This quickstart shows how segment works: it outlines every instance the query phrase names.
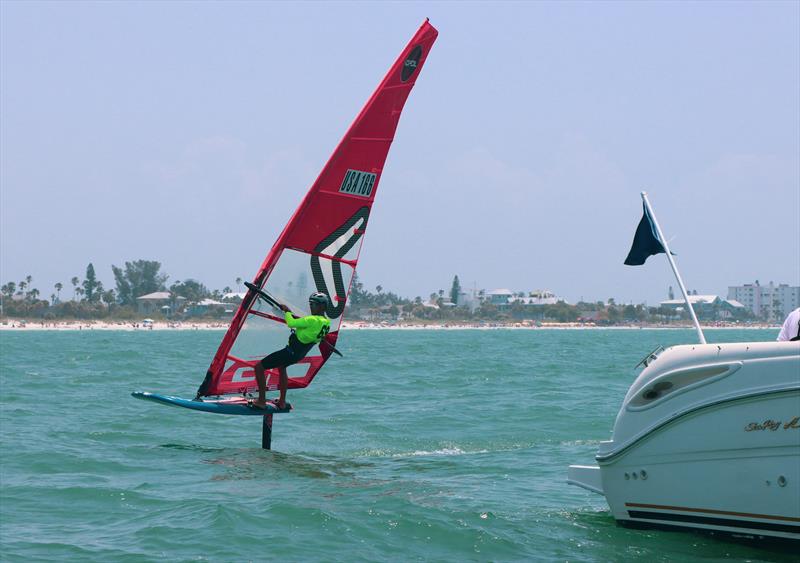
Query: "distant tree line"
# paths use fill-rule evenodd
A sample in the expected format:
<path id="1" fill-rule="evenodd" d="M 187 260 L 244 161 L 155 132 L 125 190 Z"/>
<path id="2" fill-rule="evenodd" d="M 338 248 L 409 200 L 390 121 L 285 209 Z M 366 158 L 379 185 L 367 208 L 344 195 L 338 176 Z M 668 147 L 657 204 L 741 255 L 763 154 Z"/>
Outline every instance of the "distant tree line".
<path id="1" fill-rule="evenodd" d="M 462 289 L 458 276 L 454 277 L 446 298 L 443 288 L 431 293 L 425 302 L 420 295 L 410 299 L 386 290 L 379 283 L 373 292 L 365 287 L 355 273 L 350 287 L 348 318 L 376 320 L 503 322 L 527 321 L 586 322 L 611 325 L 623 324 L 684 322 L 689 320 L 688 313 L 637 304 L 618 305 L 613 298 L 603 301 L 569 304 L 563 301 L 553 304 L 531 306 L 518 301 L 500 305 L 484 300 L 470 307 L 458 304 Z M 73 318 L 78 319 L 137 319 L 136 298 L 155 292 L 168 292 L 174 303 L 180 296 L 189 307 L 208 298 L 218 301 L 237 301 L 224 296 L 232 293 L 231 287 L 210 290 L 198 280 L 186 279 L 167 286 L 168 276 L 158 261 L 136 260 L 120 266 L 112 265 L 115 288 L 107 290 L 98 279 L 92 262 L 87 265 L 83 279 L 76 276 L 70 279 L 72 298 L 62 299 L 62 292 L 70 288 L 61 282 L 54 284 L 52 293 L 46 299 L 34 285 L 30 274 L 18 282 L 7 282 L 0 287 L 0 317 L 43 319 Z M 237 289 L 241 291 L 242 277 L 235 279 Z M 739 320 L 750 320 L 752 316 L 745 312 Z"/>
<path id="2" fill-rule="evenodd" d="M 354 276 L 350 297 L 351 311 L 347 314 L 349 318 L 360 318 L 366 320 L 398 320 L 448 322 L 494 322 L 503 323 L 523 321 L 572 323 L 579 322 L 601 325 L 621 325 L 686 323 L 690 321 L 689 313 L 663 307 L 649 307 L 643 304 L 618 304 L 613 297 L 606 301 L 567 303 L 561 300 L 553 304 L 533 305 L 518 301 L 505 304 L 496 304 L 487 299 L 480 300 L 471 307 L 460 304 L 462 288 L 457 274 L 453 279 L 447 298 L 443 289 L 431 293 L 425 302 L 419 295 L 413 299 L 400 297 L 378 285 L 373 293 L 364 288 L 358 277 Z M 742 310 L 729 320 L 752 321 L 754 316 L 747 310 Z M 707 316 L 700 315 L 702 320 L 710 321 L 719 319 L 719 310 L 712 310 Z M 525 293 L 518 293 L 519 298 Z"/>
<path id="3" fill-rule="evenodd" d="M 0 315 L 7 317 L 49 319 L 67 318 L 84 319 L 98 319 L 107 318 L 132 319 L 137 317 L 136 298 L 153 292 L 168 291 L 174 297 L 182 297 L 192 304 L 209 297 L 220 299 L 227 293 L 231 293 L 230 286 L 220 290 L 210 291 L 202 283 L 191 279 L 177 281 L 167 288 L 168 275 L 161 271 L 161 262 L 148 260 L 137 260 L 132 262 L 125 262 L 123 267 L 111 266 L 115 284 L 115 289 L 105 289 L 102 282 L 98 280 L 93 263 L 87 265 L 83 280 L 76 276 L 71 278 L 72 296 L 65 299 L 62 294 L 66 284 L 59 282 L 55 283 L 49 299 L 43 297 L 42 292 L 32 286 L 33 278 L 29 275 L 19 282 L 10 281 L 0 286 Z M 237 283 L 241 283 L 241 279 L 237 277 Z"/>

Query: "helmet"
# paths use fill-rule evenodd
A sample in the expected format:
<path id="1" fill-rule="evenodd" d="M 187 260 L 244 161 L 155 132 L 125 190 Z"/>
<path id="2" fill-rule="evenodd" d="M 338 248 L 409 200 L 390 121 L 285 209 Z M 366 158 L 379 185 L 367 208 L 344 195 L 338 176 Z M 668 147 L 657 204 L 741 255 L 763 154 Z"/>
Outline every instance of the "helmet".
<path id="1" fill-rule="evenodd" d="M 327 306 L 329 303 L 329 298 L 325 293 L 321 292 L 313 292 L 309 297 L 309 302 L 314 303 L 321 304 Z"/>

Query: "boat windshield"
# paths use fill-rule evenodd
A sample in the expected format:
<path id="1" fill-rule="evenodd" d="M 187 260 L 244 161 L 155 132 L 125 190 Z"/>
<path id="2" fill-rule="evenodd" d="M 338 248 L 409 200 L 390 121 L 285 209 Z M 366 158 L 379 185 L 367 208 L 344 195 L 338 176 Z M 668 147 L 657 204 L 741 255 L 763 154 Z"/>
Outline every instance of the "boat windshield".
<path id="1" fill-rule="evenodd" d="M 665 349 L 661 344 L 654 349 L 643 357 L 636 365 L 634 369 L 641 367 L 645 368 L 651 364 Z"/>

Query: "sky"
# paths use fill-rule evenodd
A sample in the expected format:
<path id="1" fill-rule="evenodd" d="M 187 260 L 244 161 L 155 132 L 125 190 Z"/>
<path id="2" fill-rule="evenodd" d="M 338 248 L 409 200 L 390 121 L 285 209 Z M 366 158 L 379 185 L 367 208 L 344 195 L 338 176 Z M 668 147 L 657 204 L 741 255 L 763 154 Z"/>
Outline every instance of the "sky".
<path id="1" fill-rule="evenodd" d="M 760 281 L 800 285 L 800 2 L 617 2 L 445 3 L 115 2 L 24 2 L 0 1 L 0 281 L 18 281 L 29 275 L 45 297 L 93 264 L 101 281 L 113 288 L 112 266 L 139 259 L 160 261 L 171 282 L 193 278 L 219 289 L 253 277 L 267 252 L 347 128 L 400 51 L 427 16 L 440 34 L 404 110 L 384 171 L 362 251 L 358 274 L 365 285 L 411 297 L 449 288 L 455 273 L 468 288 L 548 289 L 571 302 L 605 300 L 657 304 L 675 282 L 665 256 L 652 257 L 640 268 L 622 265 L 642 212 L 640 192 L 645 189 L 689 290 L 726 296 L 728 286 Z"/>

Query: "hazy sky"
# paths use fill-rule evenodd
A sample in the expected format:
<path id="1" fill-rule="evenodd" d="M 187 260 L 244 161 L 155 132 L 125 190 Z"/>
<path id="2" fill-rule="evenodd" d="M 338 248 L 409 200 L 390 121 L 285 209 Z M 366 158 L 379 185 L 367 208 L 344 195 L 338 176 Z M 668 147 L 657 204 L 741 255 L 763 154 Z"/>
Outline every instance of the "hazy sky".
<path id="1" fill-rule="evenodd" d="M 725 295 L 728 286 L 760 280 L 800 285 L 800 2 L 455 3 L 79 2 L 22 2 L 0 1 L 0 277 L 3 283 L 31 275 L 44 297 L 93 262 L 103 283 L 114 286 L 110 266 L 141 258 L 161 261 L 171 281 L 195 277 L 214 289 L 253 277 L 270 246 L 364 102 L 426 15 L 441 33 L 407 104 L 384 172 L 358 267 L 362 281 L 413 297 L 448 288 L 456 272 L 465 286 L 519 290 L 548 288 L 571 301 L 604 299 L 657 303 L 674 281 L 664 256 L 653 257 L 642 267 L 622 266 L 641 213 L 640 190 L 646 189 L 689 288 Z"/>

